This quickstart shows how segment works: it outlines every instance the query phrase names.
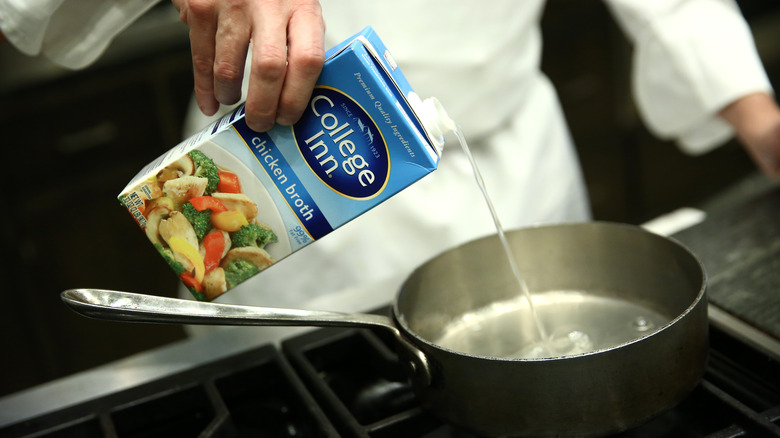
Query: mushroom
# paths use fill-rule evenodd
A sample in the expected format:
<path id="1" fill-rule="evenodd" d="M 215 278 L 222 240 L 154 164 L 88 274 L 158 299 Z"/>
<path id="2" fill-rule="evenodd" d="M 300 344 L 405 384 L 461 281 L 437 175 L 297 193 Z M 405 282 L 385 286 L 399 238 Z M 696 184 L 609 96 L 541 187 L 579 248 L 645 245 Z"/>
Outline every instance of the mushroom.
<path id="1" fill-rule="evenodd" d="M 272 265 L 274 261 L 268 252 L 263 249 L 255 247 L 240 247 L 229 250 L 222 262 L 222 266 L 225 267 L 234 261 L 241 259 L 247 260 L 257 266 L 261 271 Z"/>
<path id="2" fill-rule="evenodd" d="M 223 252 L 220 258 L 224 258 L 231 248 L 232 244 L 232 241 L 229 233 L 225 231 L 220 230 L 223 236 L 225 243 Z"/>
<path id="3" fill-rule="evenodd" d="M 174 204 L 172 199 L 168 197 L 162 195 L 162 191 L 160 188 L 160 196 L 158 197 L 146 200 L 145 207 L 146 211 L 150 211 L 157 207 L 164 207 L 170 210 L 174 210 Z"/>
<path id="4" fill-rule="evenodd" d="M 225 273 L 223 268 L 217 267 L 206 274 L 202 283 L 204 296 L 205 295 L 210 301 L 227 291 L 227 283 L 225 277 Z"/>
<path id="5" fill-rule="evenodd" d="M 258 209 L 256 204 L 246 195 L 242 193 L 230 193 L 216 192 L 211 195 L 223 203 L 222 204 L 229 210 L 238 210 L 242 212 L 248 221 L 252 221 L 258 214 Z"/>
<path id="6" fill-rule="evenodd" d="M 170 197 L 173 201 L 176 209 L 180 209 L 183 204 L 192 197 L 202 196 L 205 192 L 208 182 L 208 178 L 189 176 L 184 176 L 179 178 L 169 180 L 164 183 L 163 188 L 163 192 L 165 196 Z"/>
<path id="7" fill-rule="evenodd" d="M 198 247 L 198 240 L 194 230 L 191 224 L 181 212 L 177 211 L 172 211 L 169 218 L 161 220 L 158 227 L 159 234 L 170 247 L 170 239 L 174 236 L 178 236 L 182 238 L 196 250 Z M 173 251 L 174 259 L 183 265 L 186 271 L 192 271 L 194 266 L 190 259 L 177 251 Z"/>
<path id="8" fill-rule="evenodd" d="M 190 176 L 194 174 L 195 167 L 193 162 L 189 155 L 185 154 L 177 160 L 170 164 L 159 172 L 158 171 L 157 178 L 161 184 L 167 181 L 185 176 Z"/>
<path id="9" fill-rule="evenodd" d="M 152 243 L 157 243 L 161 244 L 159 232 L 159 228 L 161 221 L 169 216 L 172 210 L 162 206 L 156 206 L 149 210 L 146 215 L 147 222 L 144 230 L 147 236 Z"/>
<path id="10" fill-rule="evenodd" d="M 160 236 L 167 242 L 169 242 L 172 236 L 178 236 L 182 238 L 196 250 L 198 247 L 198 240 L 194 229 L 183 213 L 176 211 L 172 211 L 168 219 L 161 220 L 158 228 Z"/>

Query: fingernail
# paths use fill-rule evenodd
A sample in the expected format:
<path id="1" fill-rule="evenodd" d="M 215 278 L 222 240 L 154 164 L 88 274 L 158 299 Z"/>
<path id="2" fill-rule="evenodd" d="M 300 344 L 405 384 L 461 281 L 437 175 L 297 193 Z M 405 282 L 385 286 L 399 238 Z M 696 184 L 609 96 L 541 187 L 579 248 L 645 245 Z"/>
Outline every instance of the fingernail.
<path id="1" fill-rule="evenodd" d="M 271 129 L 275 123 L 264 120 L 259 121 L 247 121 L 248 126 L 253 130 L 257 132 L 265 132 Z"/>
<path id="2" fill-rule="evenodd" d="M 277 115 L 276 123 L 287 126 L 291 126 L 298 122 L 303 115 L 303 111 L 299 112 L 294 112 L 286 111 L 284 112 L 279 112 Z"/>
<path id="3" fill-rule="evenodd" d="M 217 111 L 219 107 L 219 103 L 203 103 L 198 105 L 200 109 L 203 114 L 209 116 L 214 115 Z"/>
<path id="4" fill-rule="evenodd" d="M 217 88 L 215 91 L 215 99 L 220 103 L 226 105 L 231 105 L 236 103 L 240 100 L 241 96 L 240 89 L 237 93 L 232 90 L 224 90 Z"/>
<path id="5" fill-rule="evenodd" d="M 294 124 L 297 120 L 292 117 L 288 116 L 283 116 L 281 115 L 277 118 L 276 123 L 285 126 L 290 126 Z"/>

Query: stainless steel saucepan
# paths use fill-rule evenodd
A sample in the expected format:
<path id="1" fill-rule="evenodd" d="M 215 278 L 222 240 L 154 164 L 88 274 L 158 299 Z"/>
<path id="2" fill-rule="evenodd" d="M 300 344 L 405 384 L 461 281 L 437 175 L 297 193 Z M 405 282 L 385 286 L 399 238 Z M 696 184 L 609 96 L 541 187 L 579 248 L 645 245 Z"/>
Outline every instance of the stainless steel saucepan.
<path id="1" fill-rule="evenodd" d="M 521 273 L 533 294 L 533 311 L 517 285 L 496 236 L 478 239 L 445 252 L 416 269 L 405 281 L 394 304 L 392 317 L 215 304 L 93 289 L 74 289 L 63 292 L 62 299 L 80 314 L 103 319 L 164 323 L 243 325 L 352 326 L 389 330 L 397 340 L 399 355 L 422 405 L 448 422 L 483 436 L 598 436 L 629 429 L 674 406 L 698 384 L 705 366 L 708 348 L 708 329 L 705 270 L 696 257 L 679 243 L 627 224 L 592 223 L 543 226 L 510 231 L 507 235 Z M 539 319 L 547 340 L 541 343 L 533 318 Z"/>

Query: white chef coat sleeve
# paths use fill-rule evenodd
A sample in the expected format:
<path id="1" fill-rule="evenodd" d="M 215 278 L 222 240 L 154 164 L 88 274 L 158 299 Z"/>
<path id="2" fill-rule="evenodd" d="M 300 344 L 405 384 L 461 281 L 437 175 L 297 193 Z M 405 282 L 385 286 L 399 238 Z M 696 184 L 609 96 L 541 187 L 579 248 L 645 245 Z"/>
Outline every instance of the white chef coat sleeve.
<path id="1" fill-rule="evenodd" d="M 731 0 L 606 0 L 607 4 L 634 46 L 632 80 L 633 93 L 638 110 L 648 129 L 661 139 L 676 141 L 682 150 L 691 154 L 703 154 L 733 137 L 733 129 L 717 115 L 718 111 L 738 98 L 754 92 L 773 92 L 756 49 L 750 29 L 736 3 Z"/>
<path id="2" fill-rule="evenodd" d="M 114 37 L 160 0 L 0 0 L 0 30 L 11 43 L 24 53 L 31 56 L 42 54 L 54 62 L 65 67 L 74 69 L 83 68 L 96 60 L 106 49 Z"/>

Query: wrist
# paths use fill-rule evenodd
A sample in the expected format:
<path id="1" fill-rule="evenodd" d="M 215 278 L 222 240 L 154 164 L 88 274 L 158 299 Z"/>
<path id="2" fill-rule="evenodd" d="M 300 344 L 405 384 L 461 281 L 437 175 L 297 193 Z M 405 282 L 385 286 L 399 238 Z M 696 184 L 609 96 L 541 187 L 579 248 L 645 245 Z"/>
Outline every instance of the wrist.
<path id="1" fill-rule="evenodd" d="M 753 93 L 740 98 L 736 100 L 721 110 L 719 114 L 723 119 L 733 127 L 738 138 L 743 142 L 749 144 L 754 142 L 766 135 L 766 132 L 774 126 L 780 121 L 780 109 L 772 96 L 766 93 Z"/>
<path id="2" fill-rule="evenodd" d="M 755 93 L 739 99 L 727 106 L 718 114 L 734 128 L 738 138 L 761 170 L 770 177 L 780 179 L 780 109 L 772 96 L 765 93 Z"/>

